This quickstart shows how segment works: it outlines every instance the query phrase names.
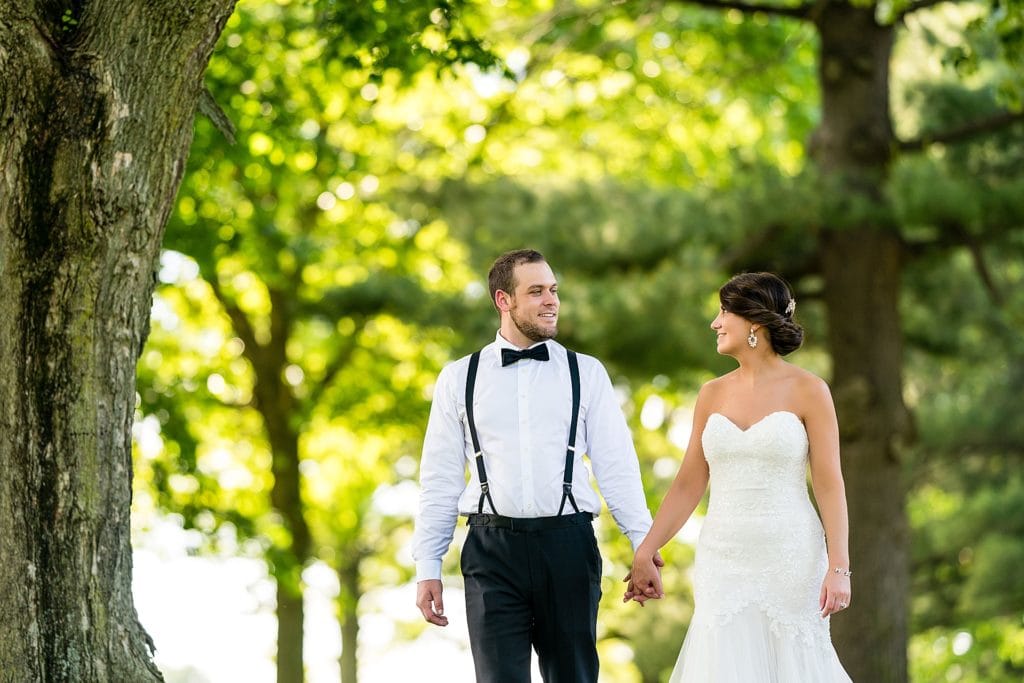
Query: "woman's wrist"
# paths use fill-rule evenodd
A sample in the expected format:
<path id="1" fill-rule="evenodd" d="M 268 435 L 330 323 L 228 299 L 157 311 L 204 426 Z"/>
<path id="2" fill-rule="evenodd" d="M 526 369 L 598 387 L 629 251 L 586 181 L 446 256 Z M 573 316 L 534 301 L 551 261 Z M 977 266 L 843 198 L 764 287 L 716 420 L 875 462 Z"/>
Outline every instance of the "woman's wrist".
<path id="1" fill-rule="evenodd" d="M 829 568 L 840 567 L 846 569 L 851 569 L 851 564 L 849 556 L 845 554 L 835 553 L 828 553 Z"/>
<path id="2" fill-rule="evenodd" d="M 656 549 L 652 549 L 648 544 L 642 542 L 637 548 L 634 554 L 634 559 L 644 562 L 649 561 L 653 561 L 653 559 Z"/>

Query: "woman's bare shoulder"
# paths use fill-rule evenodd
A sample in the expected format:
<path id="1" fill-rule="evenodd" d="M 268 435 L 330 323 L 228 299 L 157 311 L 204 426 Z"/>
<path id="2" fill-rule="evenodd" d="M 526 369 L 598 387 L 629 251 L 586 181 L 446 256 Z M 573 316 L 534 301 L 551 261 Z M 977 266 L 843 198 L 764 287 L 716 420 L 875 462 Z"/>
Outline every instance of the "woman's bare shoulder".
<path id="1" fill-rule="evenodd" d="M 788 373 L 788 379 L 796 384 L 797 388 L 803 391 L 828 391 L 828 385 L 826 381 L 816 374 L 808 370 L 795 365 L 789 364 Z"/>
<path id="2" fill-rule="evenodd" d="M 701 387 L 698 394 L 698 400 L 712 400 L 716 397 L 727 391 L 729 386 L 733 383 L 736 370 L 734 370 L 722 375 L 714 378 L 704 383 Z"/>

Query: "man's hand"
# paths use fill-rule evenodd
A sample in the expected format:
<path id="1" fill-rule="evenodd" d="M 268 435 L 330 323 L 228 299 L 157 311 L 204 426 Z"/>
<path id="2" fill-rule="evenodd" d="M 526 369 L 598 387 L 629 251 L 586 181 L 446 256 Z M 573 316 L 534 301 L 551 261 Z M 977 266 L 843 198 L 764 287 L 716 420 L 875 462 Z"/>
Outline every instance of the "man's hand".
<path id="1" fill-rule="evenodd" d="M 631 600 L 638 602 L 642 607 L 647 599 L 657 599 L 661 597 L 660 575 L 661 569 L 666 565 L 659 552 L 655 552 L 652 558 L 653 565 L 656 569 L 656 574 L 658 578 L 658 584 L 656 589 L 649 586 L 645 592 L 641 592 L 633 578 L 633 573 L 632 569 L 622 580 L 628 584 L 623 598 L 623 602 L 627 602 Z"/>
<path id="2" fill-rule="evenodd" d="M 416 605 L 420 610 L 424 618 L 428 622 L 442 627 L 448 625 L 448 619 L 444 615 L 444 611 L 442 594 L 443 588 L 441 580 L 437 579 L 430 579 L 417 582 L 417 592 Z"/>

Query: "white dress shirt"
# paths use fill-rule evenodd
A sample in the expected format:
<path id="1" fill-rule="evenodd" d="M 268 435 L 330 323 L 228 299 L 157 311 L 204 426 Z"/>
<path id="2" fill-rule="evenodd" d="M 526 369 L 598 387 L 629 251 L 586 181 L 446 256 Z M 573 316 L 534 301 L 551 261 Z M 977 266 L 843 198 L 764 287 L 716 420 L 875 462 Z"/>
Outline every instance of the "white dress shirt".
<path id="1" fill-rule="evenodd" d="M 498 334 L 495 341 L 482 349 L 474 391 L 474 417 L 492 498 L 498 515 L 531 518 L 557 515 L 563 492 L 563 478 L 572 404 L 570 373 L 565 348 L 552 340 L 546 340 L 551 360 L 523 359 L 502 368 L 501 348 L 517 348 Z M 480 486 L 465 409 L 465 392 L 469 361 L 468 355 L 444 367 L 436 381 L 420 467 L 421 495 L 412 549 L 419 581 L 440 578 L 442 559 L 451 544 L 458 515 L 478 513 Z M 643 490 L 633 441 L 606 370 L 596 358 L 578 353 L 581 393 L 574 466 L 572 492 L 580 511 L 599 513 L 602 506 L 581 456 L 588 455 L 599 488 L 618 526 L 636 549 L 652 523 Z M 575 513 L 568 500 L 562 514 Z M 494 513 L 485 499 L 483 513 Z"/>

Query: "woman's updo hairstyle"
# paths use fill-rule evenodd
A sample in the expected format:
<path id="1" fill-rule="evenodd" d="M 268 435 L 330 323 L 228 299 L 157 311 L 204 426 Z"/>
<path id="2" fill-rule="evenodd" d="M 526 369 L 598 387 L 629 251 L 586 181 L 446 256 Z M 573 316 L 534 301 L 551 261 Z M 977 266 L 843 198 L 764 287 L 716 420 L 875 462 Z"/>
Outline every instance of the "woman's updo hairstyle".
<path id="1" fill-rule="evenodd" d="M 785 356 L 800 347 L 803 340 L 803 329 L 795 320 L 795 302 L 788 284 L 779 276 L 766 272 L 739 274 L 730 279 L 719 291 L 720 301 L 723 309 L 761 326 L 767 333 L 768 341 L 775 353 Z"/>

